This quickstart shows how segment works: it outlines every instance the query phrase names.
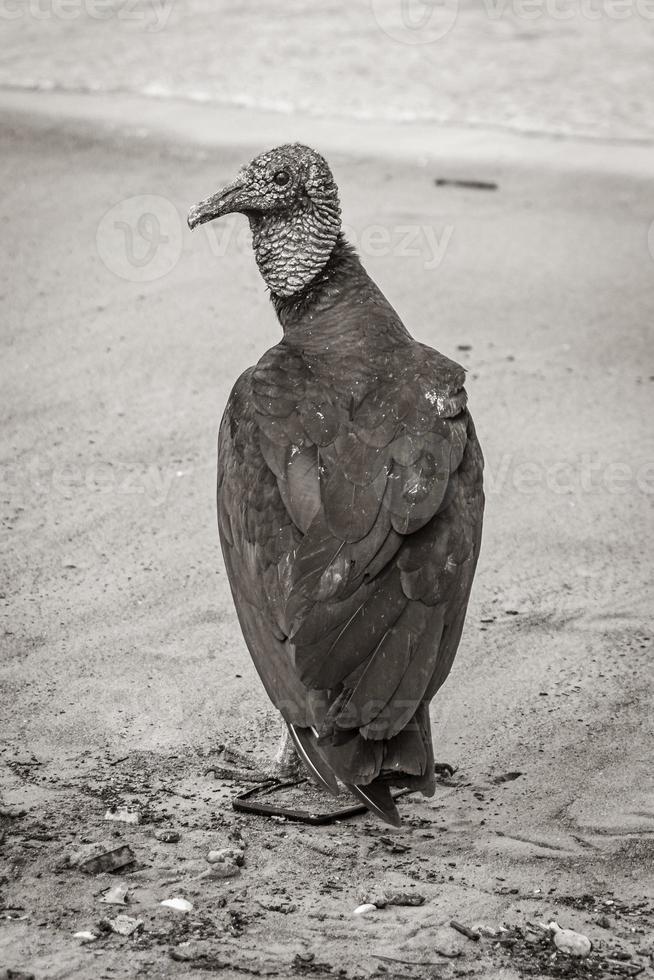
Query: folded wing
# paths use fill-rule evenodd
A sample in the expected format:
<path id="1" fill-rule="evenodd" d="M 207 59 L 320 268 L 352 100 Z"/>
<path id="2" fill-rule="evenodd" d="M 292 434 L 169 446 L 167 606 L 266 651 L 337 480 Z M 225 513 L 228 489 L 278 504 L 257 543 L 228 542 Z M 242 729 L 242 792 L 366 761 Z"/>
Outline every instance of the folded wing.
<path id="1" fill-rule="evenodd" d="M 288 722 L 317 732 L 320 752 L 339 777 L 350 783 L 369 784 L 383 772 L 427 789 L 432 785 L 429 721 L 425 706 L 448 674 L 458 645 L 479 548 L 483 505 L 481 486 L 482 458 L 466 406 L 462 368 L 428 348 L 415 345 L 400 367 L 386 364 L 362 397 L 319 383 L 319 373 L 298 354 L 276 347 L 236 384 L 221 427 L 219 451 L 219 521 L 228 574 L 245 639 L 269 694 Z"/>

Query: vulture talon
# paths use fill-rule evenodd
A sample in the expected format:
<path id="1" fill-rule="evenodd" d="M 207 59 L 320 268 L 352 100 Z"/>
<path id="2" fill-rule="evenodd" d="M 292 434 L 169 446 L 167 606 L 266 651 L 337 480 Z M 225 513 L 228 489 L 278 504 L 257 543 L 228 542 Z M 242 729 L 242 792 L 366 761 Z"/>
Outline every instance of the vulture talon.
<path id="1" fill-rule="evenodd" d="M 428 705 L 450 673 L 461 635 L 480 546 L 484 500 L 482 485 L 483 458 L 468 409 L 463 367 L 413 338 L 342 235 L 338 189 L 326 160 L 307 146 L 290 143 L 255 157 L 230 184 L 189 210 L 189 228 L 234 212 L 244 213 L 250 223 L 255 257 L 283 331 L 283 339 L 237 380 L 225 409 L 218 440 L 218 524 L 226 570 L 244 638 L 267 693 L 287 723 L 290 739 L 309 774 L 329 793 L 339 793 L 339 781 L 381 819 L 397 827 L 401 821 L 391 791 L 394 785 L 433 796 L 438 775 L 454 775 L 454 767 L 434 763 Z M 298 770 L 289 744 L 283 745 L 274 775 L 280 779 Z"/>

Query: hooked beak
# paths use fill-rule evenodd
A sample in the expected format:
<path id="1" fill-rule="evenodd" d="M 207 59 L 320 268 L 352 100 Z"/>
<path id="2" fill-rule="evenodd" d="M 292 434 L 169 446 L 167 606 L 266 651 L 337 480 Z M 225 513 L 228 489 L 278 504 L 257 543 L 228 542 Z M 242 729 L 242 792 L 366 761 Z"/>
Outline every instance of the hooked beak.
<path id="1" fill-rule="evenodd" d="M 193 206 L 189 211 L 187 219 L 188 225 L 191 230 L 200 225 L 230 213 L 239 211 L 243 202 L 238 193 L 243 190 L 244 184 L 238 181 L 234 181 L 210 197 Z"/>

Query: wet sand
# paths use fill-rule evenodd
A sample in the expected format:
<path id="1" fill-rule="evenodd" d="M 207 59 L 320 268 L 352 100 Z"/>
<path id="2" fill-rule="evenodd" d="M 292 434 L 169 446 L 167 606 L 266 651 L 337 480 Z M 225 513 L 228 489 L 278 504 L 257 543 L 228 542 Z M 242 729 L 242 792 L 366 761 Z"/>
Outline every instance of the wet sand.
<path id="1" fill-rule="evenodd" d="M 217 541 L 214 508 L 215 443 L 219 416 L 235 377 L 280 336 L 240 221 L 191 236 L 182 222 L 188 206 L 214 189 L 272 134 L 244 113 L 239 139 L 213 109 L 185 140 L 144 117 L 139 126 L 85 122 L 83 112 L 48 112 L 44 97 L 37 112 L 4 104 L 3 176 L 2 367 L 5 419 L 2 427 L 4 584 L 2 824 L 6 833 L 0 963 L 46 977 L 196 976 L 198 964 L 229 977 L 251 972 L 290 977 L 298 952 L 362 978 L 376 974 L 378 953 L 413 962 L 439 961 L 437 975 L 524 976 L 517 953 L 455 935 L 448 922 L 518 925 L 552 918 L 587 933 L 602 951 L 620 946 L 643 964 L 652 906 L 637 910 L 651 886 L 654 798 L 651 777 L 652 394 L 652 180 L 645 177 L 648 149 L 607 146 L 592 161 L 581 143 L 523 139 L 469 133 L 458 145 L 434 129 L 432 143 L 404 156 L 324 137 L 342 193 L 345 220 L 371 272 L 414 334 L 467 366 L 469 398 L 487 460 L 487 517 L 483 549 L 462 645 L 451 677 L 433 705 L 437 756 L 460 767 L 456 777 L 430 800 L 402 804 L 406 827 L 390 836 L 411 849 L 398 855 L 384 841 L 388 828 L 361 818 L 327 828 L 302 828 L 232 813 L 233 786 L 205 774 L 223 743 L 264 761 L 274 752 L 277 723 L 247 656 L 234 614 Z M 114 882 L 58 867 L 73 843 L 106 838 L 115 830 L 133 846 L 139 865 L 123 879 L 145 928 L 137 939 L 113 936 L 82 947 L 72 934 L 119 910 L 99 903 L 99 893 Z M 426 896 L 420 908 L 388 908 L 362 920 L 351 916 L 362 891 L 386 885 Z M 207 850 L 233 841 L 235 832 L 245 840 L 245 867 L 235 879 L 201 879 Z M 140 807 L 144 817 L 137 827 L 102 822 L 106 806 L 121 802 Z M 176 916 L 157 903 L 176 894 L 192 901 L 194 913 Z M 494 181 L 495 191 L 434 184 L 436 178 Z M 158 843 L 152 832 L 166 826 L 182 833 L 178 845 Z M 396 964 L 398 975 L 428 976 L 431 969 Z M 464 954 L 454 961 L 434 954 L 435 947 Z"/>

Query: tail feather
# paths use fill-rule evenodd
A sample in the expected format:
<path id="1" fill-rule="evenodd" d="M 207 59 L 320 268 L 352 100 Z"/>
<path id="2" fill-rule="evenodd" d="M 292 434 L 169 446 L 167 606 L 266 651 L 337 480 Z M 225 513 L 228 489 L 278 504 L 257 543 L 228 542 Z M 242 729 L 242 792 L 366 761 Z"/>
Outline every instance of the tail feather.
<path id="1" fill-rule="evenodd" d="M 345 784 L 347 789 L 356 797 L 362 801 L 369 810 L 385 822 L 395 827 L 401 827 L 401 819 L 387 783 L 381 780 L 376 780 L 365 786 L 350 784 Z"/>
<path id="2" fill-rule="evenodd" d="M 336 777 L 317 747 L 317 737 L 315 731 L 309 728 L 301 728 L 289 723 L 288 726 L 289 732 L 298 754 L 313 778 L 325 789 L 333 795 L 339 795 L 340 791 Z"/>
<path id="3" fill-rule="evenodd" d="M 397 786 L 402 786 L 422 792 L 425 797 L 433 796 L 436 788 L 434 768 L 434 757 L 428 704 L 422 702 L 412 719 L 400 733 L 384 743 L 384 759 L 382 765 L 382 771 L 386 780 Z"/>
<path id="4" fill-rule="evenodd" d="M 302 728 L 289 724 L 289 731 L 299 755 L 312 776 L 320 785 L 334 795 L 340 793 L 336 773 L 348 791 L 384 822 L 397 827 L 401 826 L 400 816 L 391 793 L 393 787 L 404 787 L 421 792 L 426 796 L 432 796 L 435 791 L 434 757 L 428 704 L 423 702 L 418 707 L 412 719 L 399 734 L 388 740 L 367 740 L 355 731 L 347 733 L 348 738 L 319 737 L 315 728 Z"/>

